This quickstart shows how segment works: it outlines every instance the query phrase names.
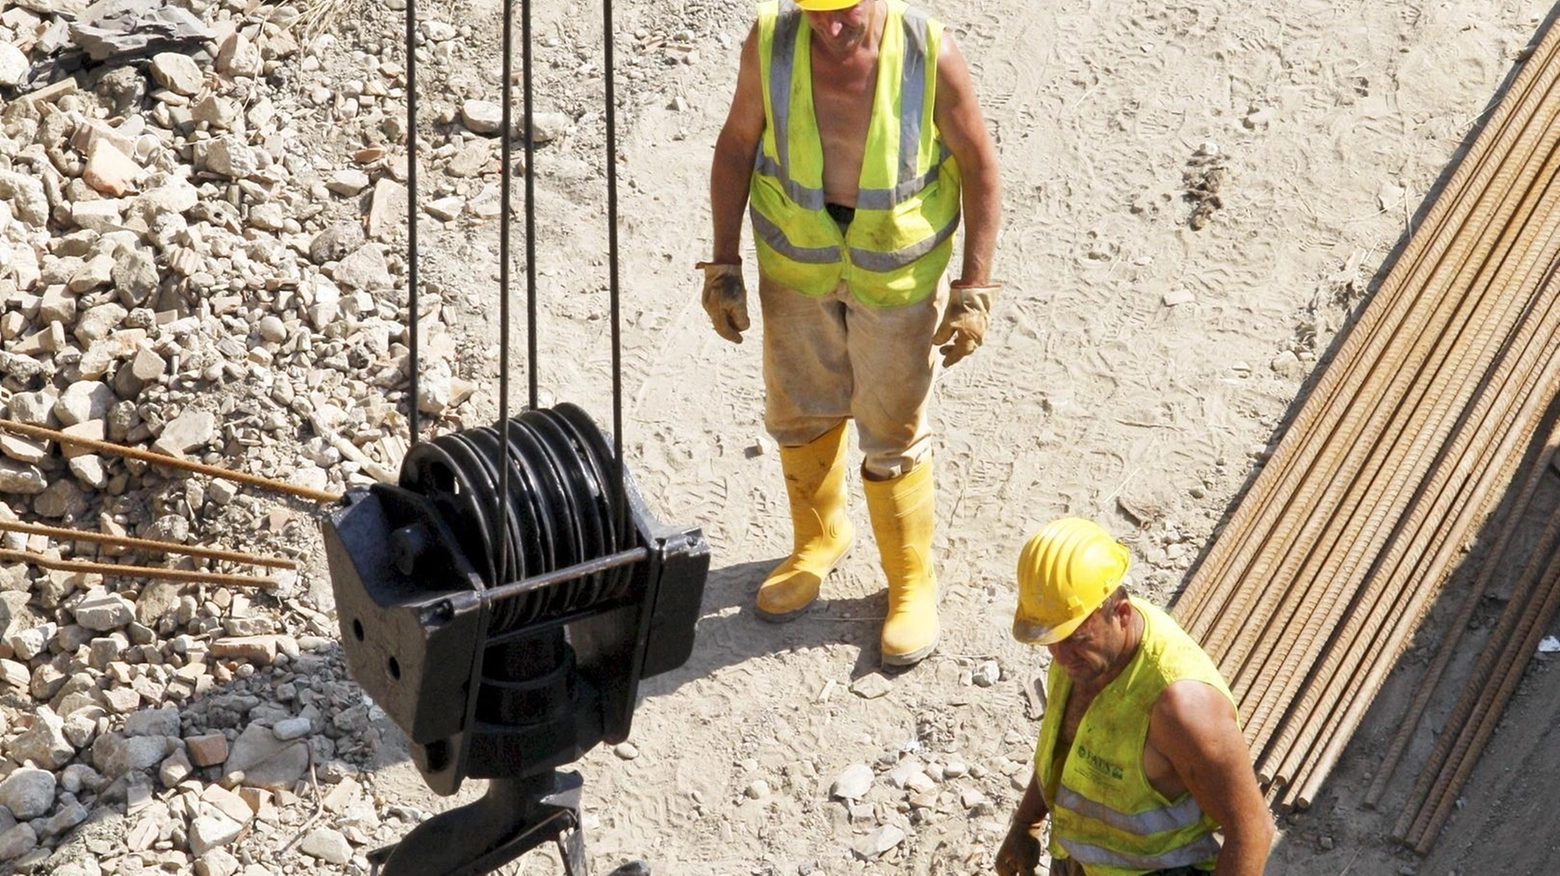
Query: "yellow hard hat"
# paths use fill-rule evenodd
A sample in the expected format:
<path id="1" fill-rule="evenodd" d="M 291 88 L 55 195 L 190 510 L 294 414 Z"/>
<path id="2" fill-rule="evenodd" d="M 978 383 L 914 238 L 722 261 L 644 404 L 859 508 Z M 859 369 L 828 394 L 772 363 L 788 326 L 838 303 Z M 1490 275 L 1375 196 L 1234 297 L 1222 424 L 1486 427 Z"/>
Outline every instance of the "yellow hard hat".
<path id="1" fill-rule="evenodd" d="M 805 11 L 814 12 L 824 12 L 841 10 L 855 6 L 864 0 L 794 0 L 797 6 Z"/>
<path id="2" fill-rule="evenodd" d="M 1071 635 L 1120 585 L 1130 564 L 1130 551 L 1095 522 L 1073 517 L 1052 521 L 1030 537 L 1022 549 L 1017 568 L 1019 598 L 1011 632 L 1018 641 L 1040 645 L 1055 644 Z"/>

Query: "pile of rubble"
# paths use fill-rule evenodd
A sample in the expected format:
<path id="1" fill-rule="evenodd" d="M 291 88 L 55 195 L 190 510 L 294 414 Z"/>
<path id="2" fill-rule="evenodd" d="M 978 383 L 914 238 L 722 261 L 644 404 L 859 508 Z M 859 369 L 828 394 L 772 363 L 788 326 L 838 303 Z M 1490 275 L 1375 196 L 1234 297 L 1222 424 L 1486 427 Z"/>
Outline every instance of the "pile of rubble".
<path id="1" fill-rule="evenodd" d="M 350 49 L 323 31 L 320 4 L 146 0 L 18 0 L 0 13 L 0 419 L 332 492 L 393 476 L 406 445 L 409 332 L 405 276 L 406 74 L 395 2 L 339 21 Z M 318 508 L 228 480 L 0 429 L 0 550 L 31 559 L 0 563 L 0 871 L 80 874 L 162 872 L 256 876 L 285 872 L 367 872 L 366 851 L 400 836 L 424 814 L 375 797 L 370 763 L 383 718 L 344 673 L 314 519 Z M 418 58 L 438 86 L 419 140 L 426 180 L 419 206 L 434 227 L 462 230 L 499 216 L 499 110 L 470 64 L 472 27 L 428 18 L 420 28 Z M 421 311 L 419 409 L 432 417 L 455 414 L 475 389 L 469 367 L 489 340 L 449 331 L 455 307 L 429 282 Z M 71 561 L 100 561 L 216 573 L 249 571 L 229 561 L 177 556 L 179 545 L 228 545 L 301 560 L 299 571 L 273 575 L 266 589 L 80 571 Z M 556 89 L 534 119 L 533 140 L 600 139 L 601 117 L 590 96 Z M 697 60 L 690 32 L 636 29 L 626 79 Z M 584 51 L 549 36 L 542 86 L 600 75 Z M 162 552 L 4 529 L 17 520 L 168 543 Z M 587 162 L 560 161 L 561 173 L 594 178 Z"/>
<path id="2" fill-rule="evenodd" d="M 364 76 L 322 93 L 299 84 L 320 62 L 300 48 L 297 7 L 248 4 L 96 4 L 25 0 L 0 12 L 0 391 L 4 419 L 334 491 L 386 476 L 404 450 L 407 341 L 403 261 L 392 251 L 405 211 L 404 165 L 403 68 L 388 51 L 365 65 Z M 283 572 L 263 591 L 50 568 L 50 560 L 102 560 L 215 571 L 226 565 L 10 531 L 2 547 L 40 559 L 0 565 L 0 868 L 65 875 L 157 871 L 224 875 L 280 873 L 277 851 L 295 849 L 325 872 L 365 871 L 364 851 L 399 836 L 419 814 L 375 803 L 359 770 L 378 741 L 370 706 L 342 670 L 327 583 L 318 574 Z M 217 478 L 193 477 L 138 460 L 8 433 L 0 435 L 0 517 L 181 544 L 224 542 L 305 559 L 318 548 L 310 509 Z M 436 416 L 461 403 L 472 389 L 451 364 L 456 352 L 436 303 L 423 317 L 421 409 Z M 303 132 L 313 125 L 347 125 L 360 142 L 337 162 L 320 160 Z"/>

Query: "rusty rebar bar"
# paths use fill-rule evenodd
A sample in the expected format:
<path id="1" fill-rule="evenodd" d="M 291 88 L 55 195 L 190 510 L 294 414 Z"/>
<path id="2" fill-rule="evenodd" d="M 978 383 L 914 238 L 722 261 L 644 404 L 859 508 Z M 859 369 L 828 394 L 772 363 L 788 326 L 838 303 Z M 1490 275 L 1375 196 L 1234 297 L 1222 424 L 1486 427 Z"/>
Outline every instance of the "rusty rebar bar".
<path id="1" fill-rule="evenodd" d="M 1355 368 L 1372 364 L 1400 326 L 1402 309 L 1413 301 L 1422 262 L 1439 262 L 1451 240 L 1442 230 L 1466 227 L 1471 212 L 1510 150 L 1515 135 L 1528 128 L 1541 103 L 1532 96 L 1547 94 L 1560 71 L 1552 63 L 1560 42 L 1547 36 L 1519 72 L 1505 96 L 1492 110 L 1484 128 L 1456 168 L 1368 306 L 1335 351 L 1288 430 L 1295 438 L 1280 443 L 1211 547 L 1174 609 L 1175 617 L 1199 640 L 1238 588 L 1230 584 L 1241 576 L 1225 574 L 1227 564 L 1240 563 L 1259 534 L 1269 532 L 1287 504 L 1274 497 L 1289 490 L 1292 473 L 1309 471 L 1319 451 L 1318 445 L 1334 432 L 1331 425 L 1341 413 L 1337 397 L 1356 383 Z"/>
<path id="2" fill-rule="evenodd" d="M 21 522 L 0 520 L 0 531 L 10 531 L 47 536 L 52 538 L 91 542 L 163 553 L 173 553 L 277 568 L 294 569 L 298 563 L 289 558 L 254 555 L 240 552 L 133 537 Z"/>
<path id="3" fill-rule="evenodd" d="M 20 562 L 33 564 L 42 568 L 74 572 L 95 573 L 111 576 L 256 586 L 268 589 L 275 588 L 278 582 L 273 579 L 255 576 L 206 572 L 193 570 L 173 569 L 94 562 L 56 559 L 31 552 L 0 549 L 0 562 Z"/>
<path id="4" fill-rule="evenodd" d="M 1406 411 L 1409 421 L 1398 432 L 1409 437 L 1384 448 L 1377 469 L 1389 472 L 1384 501 L 1375 502 L 1366 517 L 1335 521 L 1334 529 L 1366 534 L 1361 552 L 1350 557 L 1359 570 L 1386 584 L 1361 589 L 1347 602 L 1335 598 L 1341 587 L 1324 577 L 1319 600 L 1308 586 L 1306 596 L 1328 604 L 1320 625 L 1332 632 L 1346 616 L 1351 624 L 1361 617 L 1371 637 L 1381 622 L 1369 614 L 1382 594 L 1392 595 L 1404 579 L 1394 573 L 1407 551 L 1411 566 L 1435 540 L 1447 534 L 1432 527 L 1429 542 L 1420 538 L 1420 530 L 1435 503 L 1425 501 L 1426 489 L 1439 496 L 1438 479 L 1469 445 L 1483 448 L 1504 421 L 1497 418 L 1488 433 L 1453 432 L 1483 405 L 1502 412 L 1513 399 L 1483 390 L 1485 381 L 1498 380 L 1503 387 L 1518 366 L 1505 352 L 1515 337 L 1534 337 L 1524 318 L 1531 299 L 1519 294 L 1535 271 L 1546 267 L 1560 238 L 1548 219 L 1560 203 L 1560 187 L 1551 175 L 1541 193 L 1535 188 L 1523 199 L 1522 224 L 1505 228 L 1500 236 L 1511 238 L 1509 248 L 1490 247 L 1472 283 L 1483 291 L 1474 298 L 1469 316 L 1452 321 L 1456 328 L 1448 340 L 1446 353 L 1427 375 L 1426 390 Z M 1282 657 L 1264 665 L 1266 685 L 1258 684 L 1263 703 L 1254 711 L 1253 721 L 1262 721 L 1273 707 L 1293 695 L 1299 670 L 1309 670 L 1328 641 L 1315 642 L 1312 624 L 1300 623 L 1294 634 L 1281 637 L 1287 642 L 1304 639 L 1301 661 Z M 1405 481 L 1414 473 L 1423 476 L 1416 490 L 1405 490 Z M 1433 449 L 1433 465 L 1421 469 L 1419 459 Z M 1536 228 L 1545 235 L 1535 246 L 1528 232 Z M 1326 659 L 1348 661 L 1331 648 Z M 1560 141 L 1559 129 L 1549 141 L 1552 150 Z M 1560 162 L 1560 153 L 1551 152 L 1549 163 Z M 1479 376 L 1476 380 L 1457 379 L 1467 373 Z M 1347 642 L 1355 641 L 1346 627 L 1343 634 Z M 1487 276 L 1485 270 L 1493 264 L 1495 276 Z M 1464 327 L 1472 330 L 1472 339 L 1463 336 Z M 1282 733 L 1280 747 L 1291 737 Z"/>
<path id="5" fill-rule="evenodd" d="M 1517 524 L 1530 506 L 1533 498 L 1560 450 L 1560 420 L 1557 420 L 1545 444 L 1545 448 L 1495 530 L 1497 538 L 1487 550 L 1457 614 L 1448 624 L 1432 661 L 1418 681 L 1413 698 L 1393 738 L 1376 769 L 1363 800 L 1369 809 L 1378 806 L 1412 737 L 1417 731 L 1432 698 L 1494 576 L 1498 558 L 1505 555 L 1518 529 Z"/>
<path id="6" fill-rule="evenodd" d="M 291 484 L 275 479 L 219 467 L 100 440 L 69 434 L 45 427 L 21 423 L 11 420 L 0 419 L 0 429 L 25 436 L 80 446 L 98 452 L 131 458 L 259 487 L 320 502 L 335 502 L 342 498 L 340 494 Z"/>

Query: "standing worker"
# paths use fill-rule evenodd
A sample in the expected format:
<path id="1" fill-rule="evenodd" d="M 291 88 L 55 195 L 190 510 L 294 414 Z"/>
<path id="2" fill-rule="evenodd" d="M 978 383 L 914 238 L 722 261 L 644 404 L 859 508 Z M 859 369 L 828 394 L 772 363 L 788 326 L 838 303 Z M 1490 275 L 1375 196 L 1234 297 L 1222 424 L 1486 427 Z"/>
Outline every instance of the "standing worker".
<path id="1" fill-rule="evenodd" d="M 1262 874 L 1275 830 L 1256 781 L 1249 750 L 1239 727 L 1234 699 L 1211 659 L 1165 612 L 1129 597 L 1122 583 L 1130 561 L 1128 549 L 1092 521 L 1065 517 L 1048 524 L 1026 542 L 1018 563 L 1019 598 L 1012 634 L 1021 642 L 1046 646 L 1052 657 L 1033 775 L 996 859 L 998 876 L 1034 876 L 1040 858 L 1039 828 L 1050 815 L 1052 876 L 1192 876 L 1210 871 L 1221 876 Z M 1213 832 L 1223 829 L 1222 847 Z"/>
<path id="2" fill-rule="evenodd" d="M 845 503 L 845 420 L 855 418 L 863 457 L 862 474 L 872 525 L 888 581 L 889 607 L 880 638 L 884 664 L 912 665 L 930 654 L 938 641 L 937 586 L 931 556 L 934 498 L 927 410 L 938 344 L 946 368 L 982 344 L 995 287 L 989 273 L 1001 206 L 995 156 L 963 57 L 942 24 L 897 0 L 780 0 L 760 4 L 757 21 L 744 42 L 735 96 L 715 149 L 711 178 L 714 253 L 704 269 L 703 304 L 720 336 L 739 344 L 749 324 L 739 251 L 744 204 L 749 208 L 756 243 L 764 329 L 765 425 L 779 445 L 793 522 L 794 552 L 763 581 L 757 596 L 757 611 L 768 620 L 789 620 L 805 610 L 854 539 Z M 965 226 L 961 273 L 946 296 L 939 290 L 962 212 Z"/>

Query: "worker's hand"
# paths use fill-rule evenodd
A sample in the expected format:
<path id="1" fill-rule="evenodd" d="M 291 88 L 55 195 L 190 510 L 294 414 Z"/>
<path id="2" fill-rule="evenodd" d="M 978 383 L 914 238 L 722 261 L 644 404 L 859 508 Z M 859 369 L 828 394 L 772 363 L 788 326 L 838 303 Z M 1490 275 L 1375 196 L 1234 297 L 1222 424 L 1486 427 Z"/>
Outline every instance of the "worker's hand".
<path id="1" fill-rule="evenodd" d="M 704 271 L 702 303 L 710 318 L 715 331 L 723 338 L 734 343 L 743 343 L 741 333 L 750 327 L 746 301 L 746 291 L 740 264 L 718 264 L 700 261 L 696 266 Z"/>
<path id="2" fill-rule="evenodd" d="M 1000 876 L 1036 876 L 1040 858 L 1041 846 L 1035 827 L 1016 823 L 1011 825 L 1007 836 L 998 851 L 995 862 L 995 872 Z"/>
<path id="3" fill-rule="evenodd" d="M 940 345 L 944 367 L 951 366 L 981 346 L 988 326 L 991 302 L 1000 288 L 1000 284 L 967 284 L 959 280 L 950 287 L 949 300 L 941 322 L 932 339 L 933 345 Z"/>

